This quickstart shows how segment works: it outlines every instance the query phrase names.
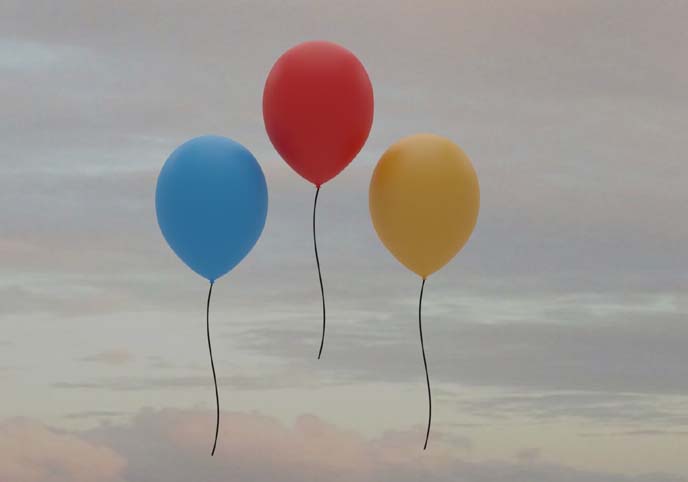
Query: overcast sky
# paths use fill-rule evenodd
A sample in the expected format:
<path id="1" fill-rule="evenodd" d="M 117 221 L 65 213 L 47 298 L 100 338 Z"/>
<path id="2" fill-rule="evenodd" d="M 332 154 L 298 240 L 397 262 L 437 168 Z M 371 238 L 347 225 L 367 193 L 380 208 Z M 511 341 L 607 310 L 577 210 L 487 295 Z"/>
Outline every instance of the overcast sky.
<path id="1" fill-rule="evenodd" d="M 3 1 L 0 8 L 0 478 L 12 482 L 360 481 L 575 482 L 684 482 L 688 480 L 688 168 L 686 163 L 688 2 L 619 0 L 427 1 L 44 1 Z M 160 234 L 154 212 L 155 179 L 164 161 L 177 145 L 200 134 L 223 134 L 253 151 L 266 173 L 271 201 L 265 232 L 249 256 L 215 286 L 211 318 L 223 416 L 216 458 L 209 458 L 214 426 L 214 398 L 205 337 L 206 283 L 175 257 Z M 291 45 L 310 39 L 329 39 L 350 48 L 367 67 L 375 92 L 375 120 L 368 143 L 353 164 L 321 189 L 318 211 L 319 248 L 328 302 L 328 333 L 322 360 L 316 361 L 320 332 L 320 301 L 310 228 L 314 189 L 279 158 L 264 132 L 260 105 L 264 80 L 275 59 Z M 472 158 L 481 183 L 481 211 L 475 233 L 463 251 L 425 284 L 424 333 L 435 398 L 429 451 L 422 451 L 427 405 L 416 321 L 419 279 L 395 261 L 379 242 L 369 221 L 367 191 L 374 164 L 391 142 L 418 131 L 451 137 Z"/>

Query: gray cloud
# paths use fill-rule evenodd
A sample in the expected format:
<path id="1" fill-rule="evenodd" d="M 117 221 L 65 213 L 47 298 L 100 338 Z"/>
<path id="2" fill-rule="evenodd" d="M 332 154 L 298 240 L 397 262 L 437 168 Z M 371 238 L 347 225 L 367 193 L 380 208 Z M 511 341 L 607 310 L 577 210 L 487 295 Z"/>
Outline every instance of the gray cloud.
<path id="1" fill-rule="evenodd" d="M 641 426 L 663 427 L 659 432 L 666 431 L 668 427 L 688 427 L 688 413 L 685 409 L 685 398 L 674 399 L 667 397 L 629 393 L 597 392 L 568 392 L 562 391 L 545 393 L 517 392 L 497 394 L 481 397 L 457 399 L 455 393 L 453 398 L 460 411 L 469 413 L 490 419 L 494 418 L 511 419 L 525 417 L 532 420 L 544 421 L 551 420 L 583 419 L 598 424 L 616 424 Z M 646 433 L 648 429 L 637 429 L 624 432 L 628 435 L 637 435 Z"/>
<path id="2" fill-rule="evenodd" d="M 124 412 L 117 411 L 95 410 L 90 411 L 86 411 L 69 413 L 63 416 L 68 419 L 105 419 L 113 417 L 121 417 L 129 415 Z"/>
<path id="3" fill-rule="evenodd" d="M 688 437 L 688 431 L 652 429 L 653 430 L 633 430 L 613 432 L 591 432 L 580 433 L 579 436 L 586 437 L 626 437 L 630 436 L 634 437 L 641 436 L 653 437 L 662 436 Z"/>
<path id="4" fill-rule="evenodd" d="M 80 358 L 79 360 L 82 361 L 116 366 L 123 365 L 130 363 L 135 359 L 135 356 L 129 351 L 125 349 L 113 349 Z"/>
<path id="5" fill-rule="evenodd" d="M 458 320 L 446 311 L 425 314 L 425 340 L 432 376 L 436 381 L 471 385 L 502 386 L 555 390 L 580 390 L 606 392 L 633 392 L 655 394 L 688 394 L 688 360 L 685 348 L 688 343 L 688 327 L 683 319 L 684 315 L 657 314 L 616 320 L 603 319 L 576 322 L 518 321 L 497 323 Z M 373 381 L 408 381 L 421 379 L 422 365 L 419 361 L 419 344 L 414 309 L 410 304 L 393 308 L 386 318 L 377 318 L 373 313 L 365 325 L 361 322 L 337 328 L 328 338 L 327 369 L 346 379 Z M 247 332 L 243 340 L 246 345 L 274 356 L 301 361 L 312 347 L 316 333 L 297 329 L 276 329 L 271 327 Z M 432 295 L 425 300 L 428 311 L 432 310 Z"/>
<path id="6" fill-rule="evenodd" d="M 171 376 L 169 377 L 125 377 L 103 378 L 91 381 L 67 382 L 57 382 L 53 384 L 53 388 L 64 389 L 86 389 L 128 391 L 179 389 L 211 386 L 213 380 L 208 376 Z M 237 377 L 218 377 L 218 384 L 249 389 L 265 388 L 277 388 L 268 381 L 263 381 L 236 376 Z"/>
<path id="7" fill-rule="evenodd" d="M 538 448 L 525 448 L 520 450 L 516 454 L 516 458 L 522 462 L 531 463 L 535 461 L 541 457 L 541 450 Z"/>

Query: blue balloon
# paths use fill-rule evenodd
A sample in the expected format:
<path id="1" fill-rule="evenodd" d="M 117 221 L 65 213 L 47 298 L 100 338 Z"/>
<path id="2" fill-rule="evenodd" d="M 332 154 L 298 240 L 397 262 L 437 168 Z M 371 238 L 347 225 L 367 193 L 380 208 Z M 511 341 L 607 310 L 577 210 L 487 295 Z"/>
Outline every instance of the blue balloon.
<path id="1" fill-rule="evenodd" d="M 268 202 L 267 187 L 264 175 L 254 156 L 242 145 L 230 139 L 218 136 L 202 136 L 190 140 L 178 147 L 166 161 L 158 177 L 156 192 L 156 210 L 158 222 L 163 235 L 172 249 L 192 270 L 212 282 L 231 270 L 248 254 L 259 238 L 265 224 Z"/>

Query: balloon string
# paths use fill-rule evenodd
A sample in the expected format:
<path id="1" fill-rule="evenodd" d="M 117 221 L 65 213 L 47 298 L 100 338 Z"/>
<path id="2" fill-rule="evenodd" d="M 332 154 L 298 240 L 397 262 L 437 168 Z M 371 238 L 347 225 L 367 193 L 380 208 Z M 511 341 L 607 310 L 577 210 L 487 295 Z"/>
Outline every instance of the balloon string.
<path id="1" fill-rule="evenodd" d="M 424 277 L 422 283 L 420 292 L 418 316 L 419 320 L 419 326 L 420 340 L 425 371 L 428 396 L 428 418 L 427 429 L 424 447 L 423 446 L 424 451 L 427 447 L 431 425 L 432 413 L 432 400 L 429 376 L 426 356 L 424 346 L 422 326 L 421 314 L 423 291 L 426 279 Z"/>
<path id="2" fill-rule="evenodd" d="M 219 397 L 216 374 L 214 364 L 211 344 L 209 322 L 209 311 L 212 289 L 215 281 L 211 281 L 207 301 L 206 319 L 207 323 L 207 336 L 210 358 L 215 390 L 216 404 L 216 424 L 215 437 L 211 455 L 214 456 L 216 448 L 219 430 L 219 420 L 220 414 Z"/>
<path id="3" fill-rule="evenodd" d="M 326 313 L 324 289 L 318 253 L 316 234 L 316 210 L 318 197 L 321 186 L 317 186 L 314 200 L 313 211 L 313 220 L 312 220 L 314 248 L 319 280 L 321 293 L 322 303 L 323 321 L 321 342 L 318 357 L 320 360 L 324 344 L 326 324 Z"/>

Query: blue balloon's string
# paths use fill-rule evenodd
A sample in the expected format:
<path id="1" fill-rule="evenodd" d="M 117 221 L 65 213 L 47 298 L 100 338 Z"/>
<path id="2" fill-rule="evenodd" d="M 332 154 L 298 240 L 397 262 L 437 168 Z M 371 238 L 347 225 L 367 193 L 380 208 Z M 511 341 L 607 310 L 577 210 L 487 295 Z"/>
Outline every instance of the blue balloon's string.
<path id="1" fill-rule="evenodd" d="M 326 313 L 324 289 L 318 253 L 316 235 L 316 209 L 319 191 L 321 186 L 317 186 L 314 200 L 313 211 L 313 219 L 312 223 L 313 229 L 313 238 L 316 262 L 317 266 L 321 292 L 323 318 L 322 335 L 320 347 L 318 355 L 318 359 L 320 360 L 324 344 L 326 324 Z"/>
<path id="2" fill-rule="evenodd" d="M 432 413 L 432 400 L 429 376 L 427 362 L 424 347 L 421 314 L 423 291 L 426 279 L 424 277 L 422 283 L 420 292 L 418 316 L 419 322 L 420 344 L 421 342 L 422 355 L 425 369 L 428 397 L 428 408 L 429 406 L 427 429 L 424 447 L 424 451 L 427 447 L 431 425 Z"/>
<path id="3" fill-rule="evenodd" d="M 215 389 L 216 405 L 216 424 L 215 437 L 211 455 L 213 457 L 216 448 L 219 430 L 219 424 L 220 412 L 218 387 L 213 358 L 210 336 L 209 319 L 209 312 L 210 302 L 214 281 L 211 281 L 207 300 L 206 320 L 207 324 L 207 337 L 212 371 Z"/>

